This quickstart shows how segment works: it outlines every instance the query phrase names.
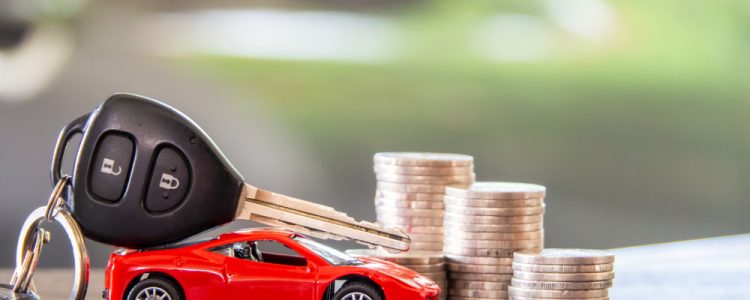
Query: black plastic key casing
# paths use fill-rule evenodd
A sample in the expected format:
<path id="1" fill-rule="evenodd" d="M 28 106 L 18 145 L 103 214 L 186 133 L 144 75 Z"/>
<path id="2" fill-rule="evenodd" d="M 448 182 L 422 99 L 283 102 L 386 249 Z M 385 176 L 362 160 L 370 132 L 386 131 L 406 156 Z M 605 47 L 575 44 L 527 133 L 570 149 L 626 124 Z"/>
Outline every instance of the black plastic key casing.
<path id="1" fill-rule="evenodd" d="M 116 94 L 101 104 L 96 110 L 73 121 L 63 129 L 58 139 L 52 163 L 52 178 L 55 183 L 62 177 L 60 167 L 67 142 L 76 134 L 83 134 L 72 172 L 72 186 L 65 202 L 88 238 L 111 245 L 130 248 L 147 248 L 173 242 L 234 220 L 244 180 L 208 136 L 190 119 L 178 111 L 158 101 L 132 94 Z M 130 148 L 126 141 L 133 143 Z"/>

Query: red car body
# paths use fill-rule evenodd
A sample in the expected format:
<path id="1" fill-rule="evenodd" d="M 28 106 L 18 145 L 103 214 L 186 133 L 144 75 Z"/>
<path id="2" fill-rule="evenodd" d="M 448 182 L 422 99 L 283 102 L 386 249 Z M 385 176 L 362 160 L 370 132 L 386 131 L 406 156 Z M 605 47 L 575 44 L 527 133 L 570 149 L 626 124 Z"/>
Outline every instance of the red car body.
<path id="1" fill-rule="evenodd" d="M 332 299 L 336 286 L 351 280 L 367 282 L 380 288 L 385 299 L 394 300 L 423 299 L 433 300 L 438 298 L 440 288 L 427 277 L 404 267 L 378 259 L 359 258 L 359 264 L 334 265 L 299 242 L 300 235 L 289 231 L 263 228 L 224 234 L 214 239 L 177 247 L 153 250 L 117 250 L 110 257 L 105 276 L 105 299 L 126 299 L 129 289 L 141 280 L 156 276 L 166 278 L 178 284 L 184 299 L 274 299 L 325 300 Z M 256 241 L 275 241 L 297 252 L 303 259 L 293 258 L 299 265 L 289 265 L 255 261 L 228 256 L 215 250 L 234 243 Z M 263 252 L 266 261 L 272 258 L 291 259 L 282 255 Z"/>

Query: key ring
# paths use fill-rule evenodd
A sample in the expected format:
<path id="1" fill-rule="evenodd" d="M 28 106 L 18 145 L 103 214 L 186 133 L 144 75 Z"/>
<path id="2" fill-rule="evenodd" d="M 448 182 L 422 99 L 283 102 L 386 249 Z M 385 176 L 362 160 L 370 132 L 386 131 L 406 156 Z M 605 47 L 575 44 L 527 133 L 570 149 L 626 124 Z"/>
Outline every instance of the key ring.
<path id="1" fill-rule="evenodd" d="M 35 236 L 39 235 L 39 226 L 41 222 L 49 219 L 57 221 L 63 228 L 68 237 L 73 251 L 74 261 L 74 282 L 69 300 L 81 300 L 85 297 L 88 285 L 90 264 L 87 250 L 85 246 L 84 237 L 82 232 L 77 222 L 67 210 L 60 205 L 59 199 L 62 192 L 69 181 L 69 179 L 62 178 L 57 184 L 46 207 L 40 207 L 34 210 L 27 218 L 22 226 L 18 241 L 16 255 L 16 271 L 19 274 L 24 271 L 24 264 L 25 254 L 29 252 L 34 253 L 34 250 L 29 248 L 38 249 L 33 245 L 39 242 L 34 241 Z M 30 265 L 26 272 L 33 271 Z M 31 254 L 37 256 L 41 253 Z"/>

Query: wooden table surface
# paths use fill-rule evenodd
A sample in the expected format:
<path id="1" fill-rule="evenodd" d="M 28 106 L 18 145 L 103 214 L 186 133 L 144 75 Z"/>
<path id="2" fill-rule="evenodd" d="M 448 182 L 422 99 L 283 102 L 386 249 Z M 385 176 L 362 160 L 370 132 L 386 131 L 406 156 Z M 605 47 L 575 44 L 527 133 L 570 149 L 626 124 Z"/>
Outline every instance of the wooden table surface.
<path id="1" fill-rule="evenodd" d="M 610 299 L 619 299 L 659 300 L 668 299 L 694 300 L 746 299 L 750 298 L 750 234 L 643 246 L 612 250 L 617 254 L 615 270 L 616 276 L 614 287 L 610 289 Z M 40 269 L 35 276 L 35 282 L 43 299 L 67 299 L 72 281 L 72 271 L 68 269 Z M 103 269 L 92 269 L 87 299 L 100 299 L 103 288 Z M 8 282 L 12 269 L 0 269 L 0 282 Z"/>

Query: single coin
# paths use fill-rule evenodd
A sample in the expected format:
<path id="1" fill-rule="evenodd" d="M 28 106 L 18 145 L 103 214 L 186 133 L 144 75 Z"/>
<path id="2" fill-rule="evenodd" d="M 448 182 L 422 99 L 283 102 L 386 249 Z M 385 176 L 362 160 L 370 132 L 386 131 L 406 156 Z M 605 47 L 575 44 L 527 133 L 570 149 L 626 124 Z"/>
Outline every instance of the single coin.
<path id="1" fill-rule="evenodd" d="M 509 265 L 484 265 L 468 264 L 454 263 L 448 262 L 447 265 L 449 271 L 454 272 L 477 273 L 507 274 L 512 273 L 512 267 Z"/>
<path id="2" fill-rule="evenodd" d="M 444 214 L 444 210 L 434 209 L 399 209 L 387 207 L 380 206 L 376 206 L 376 212 L 378 215 L 393 216 L 419 217 L 442 218 Z"/>
<path id="3" fill-rule="evenodd" d="M 507 299 L 507 291 L 502 290 L 490 290 L 468 289 L 450 288 L 448 294 L 452 296 L 473 297 L 485 298 L 496 299 L 500 298 L 501 299 Z"/>
<path id="4" fill-rule="evenodd" d="M 610 252 L 602 250 L 584 249 L 561 249 L 551 248 L 549 249 L 545 249 L 540 253 L 530 253 L 522 252 L 516 253 L 514 258 L 516 262 L 534 264 L 570 265 L 597 264 L 604 264 L 613 263 L 615 258 L 614 254 Z"/>
<path id="5" fill-rule="evenodd" d="M 458 167 L 454 166 L 444 167 L 429 167 L 407 166 L 403 166 L 383 164 L 374 164 L 374 173 L 383 173 L 407 175 L 437 176 L 454 175 L 466 175 L 474 172 L 473 166 Z"/>
<path id="6" fill-rule="evenodd" d="M 412 217 L 394 216 L 387 216 L 379 214 L 376 219 L 381 223 L 385 225 L 407 225 L 430 226 L 441 226 L 444 221 L 440 218 Z"/>
<path id="7" fill-rule="evenodd" d="M 455 239 L 468 240 L 530 240 L 543 238 L 543 230 L 523 232 L 467 232 L 463 231 L 459 228 L 446 227 L 445 235 Z"/>
<path id="8" fill-rule="evenodd" d="M 475 178 L 475 174 L 461 175 L 432 176 L 414 175 L 404 175 L 384 173 L 376 173 L 376 180 L 384 182 L 418 184 L 432 184 L 443 185 L 456 183 L 461 184 L 469 184 L 474 182 Z"/>
<path id="9" fill-rule="evenodd" d="M 379 152 L 372 157 L 375 164 L 407 166 L 447 167 L 456 166 L 473 166 L 473 157 L 468 155 L 447 153 L 413 152 Z"/>
<path id="10" fill-rule="evenodd" d="M 514 262 L 513 265 L 514 270 L 527 272 L 548 273 L 586 273 L 609 272 L 614 270 L 614 264 L 602 264 L 580 265 L 547 265 L 529 264 Z"/>
<path id="11" fill-rule="evenodd" d="M 525 280 L 544 281 L 570 282 L 593 281 L 603 281 L 612 280 L 616 276 L 614 272 L 581 273 L 539 273 L 520 271 L 514 270 L 514 278 Z"/>
<path id="12" fill-rule="evenodd" d="M 445 272 L 446 268 L 445 264 L 443 263 L 438 263 L 440 264 L 424 265 L 403 265 L 403 266 L 412 270 L 419 273 L 428 273 Z"/>
<path id="13" fill-rule="evenodd" d="M 411 209 L 437 209 L 444 210 L 444 203 L 437 201 L 417 201 L 401 200 L 389 198 L 375 198 L 375 206 L 390 207 L 394 208 Z"/>
<path id="14" fill-rule="evenodd" d="M 504 208 L 527 207 L 534 207 L 542 205 L 544 202 L 543 198 L 529 199 L 477 199 L 465 198 L 450 196 L 444 196 L 445 205 L 450 205 L 467 207 L 490 208 Z"/>
<path id="15" fill-rule="evenodd" d="M 451 280 L 466 280 L 481 281 L 504 282 L 510 282 L 511 278 L 512 278 L 512 274 L 502 274 L 480 273 L 475 273 L 455 272 L 451 272 L 447 274 Z"/>
<path id="16" fill-rule="evenodd" d="M 472 264 L 485 265 L 512 265 L 512 258 L 485 257 L 461 256 L 460 255 L 446 254 L 446 261 L 454 263 Z"/>
<path id="17" fill-rule="evenodd" d="M 612 280 L 600 281 L 569 282 L 549 281 L 545 281 L 525 280 L 513 278 L 510 284 L 515 287 L 530 289 L 557 290 L 587 290 L 606 289 L 612 287 Z"/>
<path id="18" fill-rule="evenodd" d="M 522 224 L 537 223 L 543 221 L 543 215 L 518 216 L 508 217 L 482 216 L 472 216 L 445 212 L 445 222 L 451 222 L 467 224 L 490 224 L 494 225 L 515 224 Z"/>
<path id="19" fill-rule="evenodd" d="M 444 194 L 440 193 L 408 193 L 395 191 L 376 189 L 376 198 L 388 198 L 396 200 L 422 201 L 436 201 L 443 202 Z"/>
<path id="20" fill-rule="evenodd" d="M 491 298 L 471 297 L 466 297 L 454 295 L 450 295 L 450 300 L 492 300 L 511 299 L 506 296 L 506 297 Z"/>
<path id="21" fill-rule="evenodd" d="M 526 232 L 542 230 L 543 226 L 542 222 L 535 223 L 521 224 L 468 224 L 446 220 L 444 224 L 446 229 L 453 231 L 460 230 L 467 232 Z"/>
<path id="22" fill-rule="evenodd" d="M 418 250 L 431 251 L 439 251 L 443 249 L 443 242 L 420 242 L 412 241 L 410 244 L 410 249 Z"/>
<path id="23" fill-rule="evenodd" d="M 524 297 L 547 298 L 574 299 L 604 297 L 608 297 L 608 289 L 588 290 L 550 290 L 528 289 L 520 288 L 512 286 L 509 286 L 508 291 L 511 297 L 519 296 Z"/>
<path id="24" fill-rule="evenodd" d="M 445 206 L 445 211 L 449 213 L 453 213 L 465 215 L 482 216 L 512 216 L 535 215 L 539 215 L 544 213 L 544 206 L 512 208 L 480 208 L 460 206 L 450 204 Z"/>
<path id="25" fill-rule="evenodd" d="M 542 198 L 545 196 L 546 188 L 540 185 L 524 183 L 506 182 L 477 182 L 467 188 L 453 187 L 446 190 L 446 195 L 463 198 L 484 199 L 531 199 Z"/>
<path id="26" fill-rule="evenodd" d="M 447 185 L 416 184 L 393 183 L 388 182 L 378 181 L 376 186 L 378 190 L 382 190 L 398 192 L 405 193 L 425 193 L 444 194 Z M 457 183 L 455 184 L 451 184 L 451 186 L 468 186 L 468 184 L 461 184 Z"/>
<path id="27" fill-rule="evenodd" d="M 509 284 L 506 282 L 477 281 L 463 280 L 453 280 L 450 284 L 451 288 L 466 289 L 492 290 L 506 290 Z"/>
<path id="28" fill-rule="evenodd" d="M 473 248 L 457 247 L 446 243 L 444 247 L 444 252 L 447 254 L 465 256 L 490 257 L 507 258 L 505 257 L 511 258 L 513 257 L 513 253 L 517 251 L 523 251 L 532 250 L 541 251 L 541 247 L 534 249 L 533 248 L 527 249 L 516 249 L 494 248 L 477 249 Z"/>
<path id="29" fill-rule="evenodd" d="M 479 249 L 494 248 L 509 248 L 513 249 L 526 248 L 533 248 L 531 249 L 542 248 L 543 244 L 544 244 L 543 239 L 525 240 L 462 240 L 454 238 L 449 235 L 444 238 L 445 244 L 450 246 Z"/>

